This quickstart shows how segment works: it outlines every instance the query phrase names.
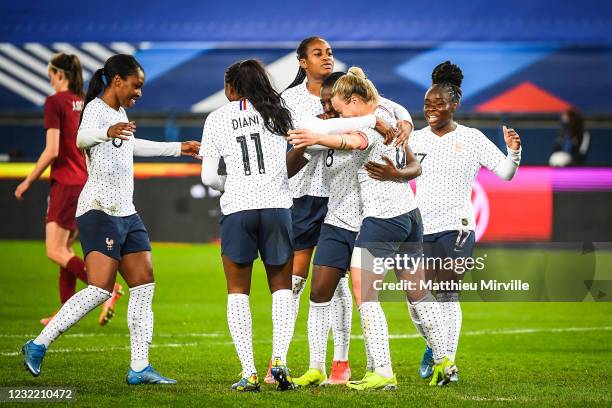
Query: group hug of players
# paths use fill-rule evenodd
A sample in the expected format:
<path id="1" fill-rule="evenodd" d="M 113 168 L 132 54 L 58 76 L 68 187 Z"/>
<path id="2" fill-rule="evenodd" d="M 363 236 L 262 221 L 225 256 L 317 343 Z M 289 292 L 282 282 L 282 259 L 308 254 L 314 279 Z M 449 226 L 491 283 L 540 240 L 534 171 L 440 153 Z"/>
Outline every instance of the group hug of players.
<path id="1" fill-rule="evenodd" d="M 296 49 L 300 67 L 295 81 L 281 94 L 274 90 L 263 66 L 254 59 L 234 63 L 225 72 L 225 94 L 230 102 L 207 116 L 201 142 L 161 143 L 134 138 L 136 127 L 124 113 L 141 96 L 145 78 L 143 69 L 132 56 L 114 55 L 91 78 L 79 127 L 71 142 L 84 152 L 88 177 L 76 204 L 76 221 L 81 239 L 88 286 L 69 297 L 37 338 L 29 341 L 23 347 L 26 369 L 39 376 L 43 358 L 50 344 L 90 311 L 113 298 L 117 270 L 131 289 L 127 315 L 131 341 L 131 362 L 127 377 L 128 384 L 176 382 L 159 374 L 147 361 L 153 330 L 152 304 L 154 285 L 148 235 L 132 203 L 134 156 L 194 156 L 202 158 L 202 182 L 221 193 L 221 255 L 228 288 L 227 322 L 242 368 L 242 376 L 231 388 L 238 391 L 260 391 L 260 382 L 254 362 L 249 295 L 253 262 L 259 255 L 264 263 L 272 299 L 272 352 L 265 383 L 275 383 L 279 391 L 308 386 L 343 384 L 354 390 L 395 389 L 398 383 L 391 362 L 387 322 L 372 283 L 381 276 L 372 267 L 373 258 L 392 258 L 399 254 L 414 257 L 470 257 L 475 241 L 475 221 L 471 200 L 471 186 L 482 165 L 508 181 L 514 176 L 520 162 L 520 138 L 513 129 L 502 128 L 508 152 L 506 156 L 478 130 L 458 124 L 452 119 L 461 99 L 462 70 L 447 61 L 434 68 L 431 87 L 425 95 L 424 112 L 428 127 L 414 132 L 411 117 L 404 107 L 382 97 L 360 68 L 353 67 L 346 73 L 335 72 L 331 46 L 321 37 L 309 37 Z M 410 317 L 427 343 L 420 371 L 421 378 L 431 378 L 429 385 L 444 385 L 459 379 L 455 359 L 461 324 L 459 293 L 438 291 L 435 295 L 419 287 L 405 292 Z M 301 377 L 293 377 L 287 367 L 287 355 L 313 253 L 308 332 L 310 367 Z M 353 299 L 358 307 L 367 360 L 366 374 L 360 380 L 352 381 L 348 359 Z M 416 282 L 434 278 L 441 282 L 460 279 L 452 268 L 432 270 L 394 268 L 399 279 Z M 330 326 L 334 337 L 334 355 L 329 378 L 326 372 L 326 346 Z M 49 75 L 62 75 L 65 84 L 70 82 L 70 70 L 50 64 Z M 416 197 L 408 183 L 416 178 Z M 218 172 L 221 159 L 225 164 L 225 174 Z"/>

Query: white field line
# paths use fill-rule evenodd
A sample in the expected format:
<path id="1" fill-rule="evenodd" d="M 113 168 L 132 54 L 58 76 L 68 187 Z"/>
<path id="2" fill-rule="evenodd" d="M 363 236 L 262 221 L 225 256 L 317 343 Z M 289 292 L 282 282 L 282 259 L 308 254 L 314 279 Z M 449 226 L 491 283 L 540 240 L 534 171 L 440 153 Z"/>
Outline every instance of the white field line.
<path id="1" fill-rule="evenodd" d="M 128 350 L 131 348 L 128 346 L 109 346 L 111 347 L 97 348 L 70 348 L 52 349 L 48 350 L 48 353 L 75 353 L 79 352 L 92 353 L 97 353 L 111 351 L 124 350 Z M 151 348 L 173 348 L 192 347 L 197 346 L 200 344 L 193 342 L 191 343 L 177 343 L 155 344 L 150 345 Z M 0 356 L 16 356 L 21 354 L 21 352 L 0 352 Z"/>
<path id="2" fill-rule="evenodd" d="M 502 335 L 541 333 L 551 333 L 601 331 L 612 331 L 612 326 L 600 326 L 598 327 L 585 327 L 551 328 L 515 329 L 497 330 L 490 330 L 470 331 L 462 333 L 463 336 Z M 77 348 L 49 349 L 49 353 L 93 352 L 103 352 L 115 350 L 128 350 L 129 346 L 118 347 L 112 346 L 101 348 Z M 186 333 L 181 335 L 169 334 L 160 334 L 155 336 L 164 338 L 173 337 L 224 337 L 223 333 Z M 98 334 L 76 333 L 74 334 L 67 334 L 62 337 L 111 337 L 127 337 L 127 334 L 114 333 L 110 334 Z M 202 344 L 197 342 L 191 342 L 189 343 L 153 343 L 151 347 L 163 348 L 168 347 L 172 348 L 196 346 Z M 392 334 L 388 337 L 393 340 L 402 339 L 414 339 L 422 337 L 418 334 Z M 0 334 L 0 338 L 32 338 L 37 335 L 13 334 Z M 0 352 L 0 356 L 18 356 L 20 352 Z M 293 340 L 301 341 L 306 340 L 306 336 L 294 336 Z M 362 335 L 352 335 L 351 338 L 355 340 L 362 340 Z M 231 340 L 230 341 L 216 342 L 214 344 L 232 344 Z M 267 341 L 255 341 L 259 343 Z M 272 342 L 269 338 L 267 342 Z"/>
<path id="3" fill-rule="evenodd" d="M 155 334 L 155 337 L 165 338 L 188 337 L 222 337 L 226 335 L 223 333 L 184 333 L 176 334 L 164 333 L 159 334 Z M 77 338 L 86 337 L 129 337 L 129 333 L 70 333 L 62 335 L 63 338 L 79 337 Z M 0 334 L 0 338 L 24 338 L 24 339 L 37 337 L 39 334 Z"/>

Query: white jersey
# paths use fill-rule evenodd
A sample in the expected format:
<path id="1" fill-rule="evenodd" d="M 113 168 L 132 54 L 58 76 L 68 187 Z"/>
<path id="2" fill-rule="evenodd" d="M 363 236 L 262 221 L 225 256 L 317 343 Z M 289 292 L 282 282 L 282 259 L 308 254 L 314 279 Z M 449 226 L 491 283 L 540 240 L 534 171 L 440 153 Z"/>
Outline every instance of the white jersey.
<path id="1" fill-rule="evenodd" d="M 289 189 L 286 165 L 287 142 L 285 137 L 274 134 L 265 128 L 262 118 L 249 101 L 243 100 L 229 103 L 209 114 L 205 123 L 201 146 L 200 155 L 204 157 L 218 158 L 223 157 L 227 171 L 227 179 L 225 183 L 225 191 L 220 200 L 222 213 L 226 215 L 245 210 L 271 208 L 290 208 L 292 204 L 292 197 Z"/>
<path id="2" fill-rule="evenodd" d="M 98 144 L 85 150 L 85 154 L 88 174 L 88 179 L 79 197 L 76 216 L 80 216 L 90 210 L 100 210 L 112 216 L 129 216 L 136 212 L 133 202 L 134 177 L 133 162 L 134 138 L 130 136 L 129 140 L 114 139 Z M 125 111 L 122 106 L 116 111 L 99 98 L 95 98 L 84 108 L 80 129 L 103 129 L 120 122 L 129 122 Z"/>
<path id="3" fill-rule="evenodd" d="M 324 223 L 339 227 L 351 231 L 358 232 L 362 221 L 361 214 L 361 199 L 357 177 L 357 171 L 364 166 L 367 155 L 367 151 L 352 150 L 336 150 L 330 149 L 324 157 L 324 175 L 329 187 L 329 199 L 327 207 L 328 209 Z"/>
<path id="4" fill-rule="evenodd" d="M 441 137 L 434 134 L 429 127 L 413 132 L 408 143 L 422 166 L 422 175 L 416 179 L 416 196 L 424 224 L 424 235 L 450 230 L 467 229 L 474 230 L 476 226 L 474 213 L 471 201 L 472 185 L 481 166 L 493 170 L 506 156 L 481 131 L 458 124 L 455 130 Z"/>
<path id="5" fill-rule="evenodd" d="M 400 181 L 379 181 L 370 177 L 366 169 L 361 165 L 357 173 L 362 203 L 362 216 L 386 219 L 395 217 L 409 212 L 417 208 L 416 200 L 408 182 Z M 386 156 L 400 168 L 404 166 L 406 161 L 405 151 L 401 148 L 397 149 L 393 143 L 385 146 L 383 136 L 371 129 L 361 129 L 368 138 L 367 156 L 363 162 L 372 161 L 383 164 L 382 156 Z M 395 120 L 392 114 L 384 106 L 379 106 L 375 115 L 395 126 Z"/>
<path id="6" fill-rule="evenodd" d="M 323 161 L 324 165 L 324 181 L 329 189 L 328 211 L 324 222 L 351 231 L 358 232 L 362 221 L 362 211 L 360 187 L 357 175 L 358 171 L 364 167 L 372 143 L 364 151 L 354 150 L 350 151 L 342 150 L 326 150 Z M 381 100 L 381 104 L 376 111 L 375 115 L 393 124 L 391 108 Z M 366 136 L 370 135 L 373 141 L 378 139 L 373 130 L 363 130 Z"/>
<path id="7" fill-rule="evenodd" d="M 329 197 L 328 189 L 323 180 L 324 155 L 328 152 L 324 151 L 311 152 L 311 156 L 307 164 L 296 174 L 288 182 L 294 198 L 298 198 L 307 195 L 319 197 Z M 288 108 L 291 110 L 295 128 L 299 128 L 299 117 L 317 116 L 324 113 L 320 98 L 310 93 L 306 86 L 306 80 L 303 83 L 283 91 L 282 96 Z"/>

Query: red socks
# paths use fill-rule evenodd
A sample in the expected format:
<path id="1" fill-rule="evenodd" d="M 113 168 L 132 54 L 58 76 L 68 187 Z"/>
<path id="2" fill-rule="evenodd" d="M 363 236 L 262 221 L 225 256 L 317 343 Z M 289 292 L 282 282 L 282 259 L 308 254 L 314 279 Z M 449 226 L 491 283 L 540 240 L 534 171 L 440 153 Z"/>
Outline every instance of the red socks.
<path id="1" fill-rule="evenodd" d="M 61 266 L 59 277 L 59 288 L 61 304 L 63 304 L 71 297 L 75 294 L 76 290 L 76 276 L 66 269 Z"/>
<path id="2" fill-rule="evenodd" d="M 59 283 L 60 298 L 62 305 L 76 293 L 76 280 L 77 278 L 87 284 L 87 277 L 84 262 L 79 258 L 75 256 L 69 260 L 65 268 L 63 267 L 60 268 Z"/>
<path id="3" fill-rule="evenodd" d="M 65 268 L 67 270 L 82 281 L 87 284 L 87 275 L 85 269 L 85 263 L 78 257 L 75 256 L 70 259 Z"/>

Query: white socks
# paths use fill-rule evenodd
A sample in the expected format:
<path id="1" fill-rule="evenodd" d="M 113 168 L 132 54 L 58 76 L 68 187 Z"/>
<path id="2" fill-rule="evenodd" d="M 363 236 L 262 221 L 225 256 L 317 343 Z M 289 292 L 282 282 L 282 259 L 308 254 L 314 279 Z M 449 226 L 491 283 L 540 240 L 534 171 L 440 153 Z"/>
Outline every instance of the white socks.
<path id="1" fill-rule="evenodd" d="M 447 336 L 446 325 L 443 318 L 440 305 L 430 292 L 419 301 L 412 304 L 420 320 L 422 328 L 425 334 L 433 353 L 433 357 L 436 364 L 442 361 L 447 354 L 446 350 Z"/>
<path id="2" fill-rule="evenodd" d="M 423 338 L 428 346 L 429 346 L 429 342 L 428 341 L 424 330 L 422 326 L 422 323 L 417 313 L 413 304 L 408 301 L 407 302 L 407 303 L 409 314 L 414 325 L 418 332 Z"/>
<path id="3" fill-rule="evenodd" d="M 127 321 L 130 334 L 131 352 L 131 369 L 135 371 L 141 371 L 149 365 L 148 357 L 149 347 L 152 341 L 154 316 L 153 317 L 152 305 L 155 286 L 155 283 L 150 283 L 130 288 L 130 295 L 129 299 Z"/>
<path id="4" fill-rule="evenodd" d="M 296 275 L 292 275 L 292 289 L 294 306 L 295 320 L 297 320 L 298 312 L 299 312 L 300 300 L 301 295 L 304 290 L 306 282 L 306 279 L 302 277 Z"/>
<path id="5" fill-rule="evenodd" d="M 330 313 L 330 302 L 320 303 L 316 303 L 311 301 L 310 304 L 308 320 L 308 336 L 310 355 L 310 368 L 314 368 L 325 374 L 326 372 L 326 359 L 327 341 L 329 329 Z"/>
<path id="6" fill-rule="evenodd" d="M 369 351 L 371 362 L 375 372 L 383 376 L 388 378 L 393 376 L 391 365 L 388 330 L 387 322 L 381 306 L 379 302 L 364 302 L 359 308 L 360 317 L 364 340 L 366 344 L 366 354 Z M 370 367 L 370 362 L 368 362 L 368 370 Z"/>
<path id="7" fill-rule="evenodd" d="M 272 311 L 273 333 L 273 343 L 272 358 L 280 358 L 286 365 L 287 359 L 287 354 L 290 342 L 292 338 L 295 324 L 294 297 L 291 289 L 281 289 L 272 293 Z"/>
<path id="8" fill-rule="evenodd" d="M 242 368 L 242 377 L 248 377 L 256 372 L 253 354 L 252 337 L 252 320 L 249 301 L 249 295 L 236 293 L 228 295 L 227 311 L 227 319 L 229 328 Z"/>
<path id="9" fill-rule="evenodd" d="M 454 363 L 460 334 L 462 322 L 462 313 L 459 301 L 459 294 L 455 292 L 449 293 L 438 293 L 436 297 L 439 303 L 447 331 L 447 338 L 446 349 L 449 357 Z"/>
<path id="10" fill-rule="evenodd" d="M 334 345 L 334 361 L 347 361 L 349 349 L 352 320 L 352 296 L 348 282 L 348 277 L 344 276 L 340 280 L 332 298 L 331 307 L 331 326 L 333 331 Z"/>
<path id="11" fill-rule="evenodd" d="M 67 301 L 64 304 L 48 325 L 44 328 L 40 334 L 34 341 L 35 344 L 43 344 L 47 347 L 63 333 L 79 321 L 88 313 L 111 297 L 111 293 L 95 286 L 90 285 L 76 293 Z"/>

